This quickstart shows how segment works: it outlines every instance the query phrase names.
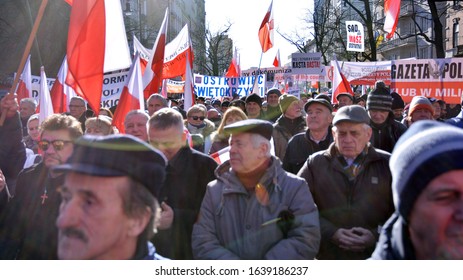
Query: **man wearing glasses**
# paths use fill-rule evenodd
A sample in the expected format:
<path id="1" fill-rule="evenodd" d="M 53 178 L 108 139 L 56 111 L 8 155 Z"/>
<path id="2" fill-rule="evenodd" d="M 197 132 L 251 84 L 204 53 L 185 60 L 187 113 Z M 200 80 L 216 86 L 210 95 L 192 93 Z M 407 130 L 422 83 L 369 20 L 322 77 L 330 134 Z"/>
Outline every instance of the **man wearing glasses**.
<path id="1" fill-rule="evenodd" d="M 40 126 L 41 137 L 38 145 L 43 155 L 43 161 L 29 168 L 22 170 L 18 177 L 15 195 L 6 208 L 0 223 L 0 258 L 5 259 L 57 259 L 57 230 L 55 224 L 59 209 L 60 197 L 57 189 L 64 181 L 63 174 L 51 172 L 52 167 L 65 163 L 73 151 L 74 141 L 82 135 L 81 125 L 74 117 L 56 114 L 48 117 Z"/>
<path id="2" fill-rule="evenodd" d="M 81 123 L 82 127 L 82 131 L 85 131 L 85 127 L 86 115 L 85 113 L 87 109 L 85 100 L 81 97 L 77 96 L 75 96 L 70 99 L 69 106 L 69 115 L 73 116 L 75 118 Z"/>
<path id="3" fill-rule="evenodd" d="M 187 112 L 187 119 L 185 122 L 185 126 L 192 135 L 200 135 L 202 143 L 195 143 L 195 149 L 207 154 L 212 144 L 211 135 L 215 130 L 215 124 L 206 118 L 207 114 L 207 110 L 205 106 L 200 104 L 198 104 L 189 108 Z"/>

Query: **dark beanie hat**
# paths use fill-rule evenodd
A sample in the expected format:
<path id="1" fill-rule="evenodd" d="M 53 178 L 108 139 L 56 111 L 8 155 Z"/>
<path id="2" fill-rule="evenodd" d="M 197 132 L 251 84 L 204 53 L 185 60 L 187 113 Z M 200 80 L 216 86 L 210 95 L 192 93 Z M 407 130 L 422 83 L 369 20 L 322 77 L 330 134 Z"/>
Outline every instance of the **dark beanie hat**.
<path id="1" fill-rule="evenodd" d="M 373 110 L 392 111 L 392 97 L 390 94 L 388 89 L 382 87 L 378 87 L 368 94 L 366 104 L 366 109 L 369 110 Z"/>
<path id="2" fill-rule="evenodd" d="M 398 109 L 403 109 L 405 108 L 405 104 L 401 96 L 396 92 L 392 92 L 391 94 L 392 100 L 392 105 L 391 109 L 393 110 Z"/>
<path id="3" fill-rule="evenodd" d="M 266 94 L 267 96 L 271 94 L 276 94 L 279 98 L 282 94 L 279 89 L 275 88 L 272 88 L 268 90 Z"/>
<path id="4" fill-rule="evenodd" d="M 390 160 L 390 167 L 393 179 L 392 184 L 393 198 L 396 209 L 405 221 L 409 221 L 409 216 L 416 200 L 421 193 L 433 179 L 447 172 L 454 170 L 463 169 L 463 130 L 459 128 L 440 122 L 424 120 L 413 124 L 399 139 L 392 153 Z"/>
<path id="5" fill-rule="evenodd" d="M 258 94 L 254 93 L 246 97 L 245 102 L 246 103 L 250 102 L 254 102 L 258 104 L 261 108 L 262 104 L 262 99 Z"/>

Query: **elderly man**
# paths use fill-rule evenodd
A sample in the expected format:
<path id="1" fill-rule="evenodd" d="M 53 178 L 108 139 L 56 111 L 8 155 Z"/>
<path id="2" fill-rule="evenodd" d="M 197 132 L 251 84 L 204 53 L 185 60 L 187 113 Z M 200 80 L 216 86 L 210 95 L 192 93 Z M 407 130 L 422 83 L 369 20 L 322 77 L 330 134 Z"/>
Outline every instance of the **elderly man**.
<path id="1" fill-rule="evenodd" d="M 215 179 L 214 171 L 218 164 L 212 158 L 189 147 L 186 143 L 186 135 L 181 114 L 172 108 L 163 108 L 155 113 L 149 120 L 148 134 L 151 145 L 158 149 L 167 157 L 168 163 L 166 179 L 165 183 L 162 187 L 158 196 L 162 210 L 159 232 L 153 241 L 161 255 L 174 259 L 193 259 L 191 248 L 191 236 L 193 225 L 196 220 L 203 197 L 208 183 Z"/>
<path id="2" fill-rule="evenodd" d="M 366 259 L 371 255 L 379 234 L 378 229 L 390 216 L 393 212 L 391 185 L 391 176 L 388 166 L 390 154 L 373 147 L 368 143 L 372 133 L 368 115 L 364 108 L 358 105 L 352 105 L 340 108 L 334 117 L 332 130 L 334 141 L 327 150 L 311 155 L 298 174 L 307 181 L 320 214 L 321 233 L 322 237 L 320 249 L 317 259 Z"/>
<path id="3" fill-rule="evenodd" d="M 354 98 L 350 93 L 344 92 L 342 93 L 341 93 L 336 96 L 336 100 L 338 101 L 339 107 L 340 108 L 344 107 L 345 106 L 353 105 L 354 101 Z"/>
<path id="4" fill-rule="evenodd" d="M 279 89 L 275 88 L 272 88 L 267 91 L 266 98 L 267 104 L 266 119 L 272 122 L 273 123 L 277 121 L 277 120 L 282 114 L 281 105 L 280 107 L 279 99 L 282 95 Z"/>
<path id="5" fill-rule="evenodd" d="M 230 145 L 230 159 L 217 168 L 217 179 L 209 184 L 201 206 L 200 215 L 193 229 L 192 240 L 193 252 L 196 259 L 313 259 L 318 251 L 320 236 L 317 208 L 314 203 L 307 186 L 304 180 L 284 171 L 279 160 L 270 154 L 271 147 L 270 142 L 273 128 L 271 122 L 260 120 L 244 120 L 232 124 L 225 127 L 225 131 L 231 134 Z"/>
<path id="6" fill-rule="evenodd" d="M 69 105 L 69 115 L 73 116 L 76 119 L 80 122 L 82 127 L 82 131 L 85 131 L 85 127 L 86 115 L 85 113 L 87 109 L 85 100 L 81 97 L 79 96 L 75 96 L 71 98 L 68 107 Z"/>
<path id="7" fill-rule="evenodd" d="M 428 98 L 421 96 L 414 96 L 410 104 L 407 117 L 402 120 L 402 125 L 403 123 L 406 127 L 410 127 L 413 124 L 418 121 L 425 120 L 433 120 L 434 109 L 431 103 Z"/>
<path id="8" fill-rule="evenodd" d="M 331 130 L 332 114 L 332 104 L 319 95 L 314 99 L 309 99 L 307 103 L 303 106 L 306 113 L 306 122 L 308 129 L 304 132 L 297 134 L 289 140 L 283 162 L 283 167 L 286 171 L 297 174 L 309 156 L 316 152 L 327 149 L 333 141 Z"/>
<path id="9" fill-rule="evenodd" d="M 126 116 L 125 115 L 124 126 L 124 130 L 125 134 L 128 134 L 136 137 L 140 139 L 145 142 L 149 141 L 148 140 L 147 129 L 147 123 L 149 119 L 149 115 L 145 112 L 141 110 L 133 110 L 129 112 L 128 112 Z"/>
<path id="10" fill-rule="evenodd" d="M 463 224 L 463 131 L 459 128 L 434 121 L 421 121 L 413 126 L 401 137 L 391 156 L 390 167 L 392 171 L 393 181 L 392 185 L 394 201 L 396 211 L 383 228 L 379 242 L 372 256 L 373 259 L 463 259 L 463 244 L 462 240 Z"/>
<path id="11" fill-rule="evenodd" d="M 302 115 L 302 109 L 298 98 L 293 95 L 286 94 L 279 97 L 279 105 L 281 109 L 282 115 L 278 118 L 274 124 L 273 134 L 273 138 L 275 150 L 275 154 L 280 160 L 284 159 L 288 142 L 291 137 L 298 133 L 305 131 L 306 127 L 305 121 Z"/>
<path id="12" fill-rule="evenodd" d="M 245 105 L 246 113 L 249 119 L 265 119 L 265 115 L 261 108 L 262 104 L 262 99 L 258 94 L 254 93 L 246 97 L 245 101 Z"/>
<path id="13" fill-rule="evenodd" d="M 76 141 L 73 155 L 66 164 L 54 167 L 55 171 L 66 172 L 65 180 L 60 192 L 62 199 L 56 224 L 58 228 L 58 258 L 63 259 L 111 260 L 146 259 L 157 259 L 162 258 L 155 253 L 155 248 L 149 241 L 156 229 L 155 219 L 158 219 L 158 204 L 155 196 L 164 181 L 166 161 L 164 157 L 146 143 L 135 137 L 128 135 L 94 136 L 87 135 Z"/>
<path id="14" fill-rule="evenodd" d="M 163 108 L 164 108 L 168 107 L 168 103 L 166 99 L 160 94 L 156 93 L 149 96 L 146 102 L 147 105 L 148 115 L 152 117 L 153 113 Z"/>
<path id="15" fill-rule="evenodd" d="M 60 201 L 58 189 L 63 183 L 65 175 L 58 172 L 51 172 L 51 168 L 57 165 L 62 164 L 70 157 L 73 151 L 74 141 L 82 135 L 81 125 L 74 117 L 57 114 L 53 114 L 43 121 L 40 128 L 41 133 L 38 145 L 42 153 L 43 161 L 21 171 L 18 177 L 15 195 L 6 208 L 3 224 L 0 226 L 2 245 L 0 252 L 0 258 L 7 259 L 56 259 L 57 239 L 57 231 L 54 225 L 58 212 Z"/>
<path id="16" fill-rule="evenodd" d="M 29 117 L 36 113 L 37 103 L 34 98 L 24 98 L 20 100 L 19 110 L 23 131 L 23 137 L 25 137 L 28 135 L 27 130 L 27 124 Z"/>
<path id="17" fill-rule="evenodd" d="M 370 124 L 373 132 L 371 142 L 374 147 L 391 153 L 400 136 L 408 129 L 401 123 L 395 120 L 392 108 L 393 99 L 389 91 L 385 86 L 384 83 L 377 83 L 377 87 L 372 92 L 368 94 L 366 106 L 370 120 Z"/>

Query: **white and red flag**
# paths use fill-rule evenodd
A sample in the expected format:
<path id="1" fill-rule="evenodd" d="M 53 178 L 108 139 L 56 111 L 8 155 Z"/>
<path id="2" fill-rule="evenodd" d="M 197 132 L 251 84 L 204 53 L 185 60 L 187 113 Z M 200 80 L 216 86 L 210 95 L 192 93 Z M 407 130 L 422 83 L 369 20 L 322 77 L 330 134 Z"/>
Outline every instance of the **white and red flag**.
<path id="1" fill-rule="evenodd" d="M 332 102 L 333 104 L 338 103 L 337 99 L 335 98 L 341 93 L 348 93 L 353 96 L 354 96 L 354 94 L 350 85 L 347 79 L 342 73 L 341 69 L 337 60 L 334 56 L 334 61 L 330 62 L 332 63 L 333 71 L 333 76 L 332 97 Z"/>
<path id="2" fill-rule="evenodd" d="M 120 1 L 104 0 L 83 0 L 81 1 L 73 1 L 70 18 L 67 46 L 68 72 L 66 79 L 66 83 L 74 89 L 76 93 L 88 101 L 89 105 L 97 115 L 99 112 L 103 83 L 103 73 L 128 68 L 131 63 Z"/>
<path id="3" fill-rule="evenodd" d="M 274 61 L 273 60 L 273 65 L 276 67 L 281 67 L 281 65 L 280 52 L 278 48 Z"/>
<path id="4" fill-rule="evenodd" d="M 192 48 L 191 37 L 190 39 L 188 25 L 185 25 L 175 39 L 165 46 L 164 63 L 162 73 L 162 79 L 166 79 L 175 77 L 183 75 L 185 72 L 187 60 L 188 55 L 190 66 L 193 65 L 194 56 Z"/>
<path id="5" fill-rule="evenodd" d="M 137 36 L 133 35 L 133 46 L 134 50 L 133 55 L 134 57 L 138 52 L 140 55 L 140 62 L 142 75 L 143 75 L 147 65 L 150 58 L 150 50 L 144 47 L 141 43 L 136 37 Z"/>
<path id="6" fill-rule="evenodd" d="M 143 88 L 141 71 L 140 67 L 139 58 L 138 52 L 133 61 L 131 68 L 129 72 L 129 79 L 127 83 L 124 87 L 115 112 L 112 123 L 121 133 L 125 133 L 124 128 L 124 120 L 128 112 L 139 109 L 144 110 Z"/>
<path id="7" fill-rule="evenodd" d="M 233 54 L 232 60 L 227 71 L 224 76 L 227 77 L 239 77 L 241 73 L 240 74 L 240 69 L 238 55 L 237 50 L 235 47 Z"/>
<path id="8" fill-rule="evenodd" d="M 32 91 L 31 80 L 32 82 L 31 75 L 31 67 L 30 60 L 31 56 L 29 55 L 20 78 L 17 89 L 16 88 L 17 99 L 19 103 L 23 98 L 28 98 L 32 97 Z"/>
<path id="9" fill-rule="evenodd" d="M 184 97 L 184 111 L 188 111 L 189 108 L 195 104 L 195 97 L 194 90 L 193 77 L 192 73 L 188 53 L 187 55 L 185 73 Z"/>
<path id="10" fill-rule="evenodd" d="M 273 0 L 272 0 L 270 4 L 269 8 L 260 26 L 258 34 L 260 43 L 262 48 L 262 52 L 265 53 L 268 49 L 272 48 L 274 41 L 274 27 L 273 10 L 272 8 L 273 4 Z"/>
<path id="11" fill-rule="evenodd" d="M 394 34 L 397 26 L 400 13 L 400 10 L 401 0 L 385 0 L 384 3 L 385 22 L 384 23 L 384 31 L 388 32 L 388 33 L 385 38 L 391 39 Z"/>
<path id="12" fill-rule="evenodd" d="M 150 55 L 150 59 L 143 75 L 144 95 L 145 100 L 153 93 L 158 93 L 162 78 L 163 73 L 163 68 L 164 58 L 166 43 L 167 30 L 168 20 L 168 8 L 166 8 L 165 15 L 162 24 L 157 37 Z"/>
<path id="13" fill-rule="evenodd" d="M 75 91 L 69 86 L 65 83 L 66 77 L 68 71 L 67 58 L 65 57 L 63 61 L 57 76 L 53 85 L 50 91 L 51 99 L 53 105 L 53 109 L 54 113 L 61 113 L 68 112 L 68 106 L 71 98 L 77 95 L 76 94 Z"/>
<path id="14" fill-rule="evenodd" d="M 46 118 L 54 113 L 50 93 L 50 91 L 48 87 L 47 78 L 44 69 L 43 65 L 41 68 L 40 84 L 39 101 L 39 124 L 43 122 Z"/>
<path id="15" fill-rule="evenodd" d="M 228 146 L 210 155 L 218 164 L 220 164 L 230 159 L 230 146 Z"/>

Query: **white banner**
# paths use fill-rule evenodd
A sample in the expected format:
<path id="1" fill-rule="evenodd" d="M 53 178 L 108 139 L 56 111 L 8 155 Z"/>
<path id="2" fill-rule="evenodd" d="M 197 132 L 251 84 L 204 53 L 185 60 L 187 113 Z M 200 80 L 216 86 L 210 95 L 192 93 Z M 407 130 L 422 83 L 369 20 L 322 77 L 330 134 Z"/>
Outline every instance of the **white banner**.
<path id="1" fill-rule="evenodd" d="M 232 78 L 228 77 L 207 76 L 203 75 L 195 74 L 194 77 L 194 84 L 195 92 L 198 97 L 209 97 L 216 98 L 227 97 L 225 96 L 231 97 L 237 94 L 241 97 L 246 96 L 252 93 L 254 83 L 256 81 L 258 86 L 259 90 L 259 94 L 262 98 L 265 94 L 265 75 L 257 75 L 257 81 L 255 76 L 245 76 Z"/>
<path id="2" fill-rule="evenodd" d="M 325 67 L 321 67 L 321 53 L 292 53 L 292 74 L 312 74 L 321 75 L 324 68 Z"/>
<path id="3" fill-rule="evenodd" d="M 364 52 L 364 30 L 363 26 L 360 22 L 356 21 L 346 21 L 347 43 L 347 51 Z"/>

